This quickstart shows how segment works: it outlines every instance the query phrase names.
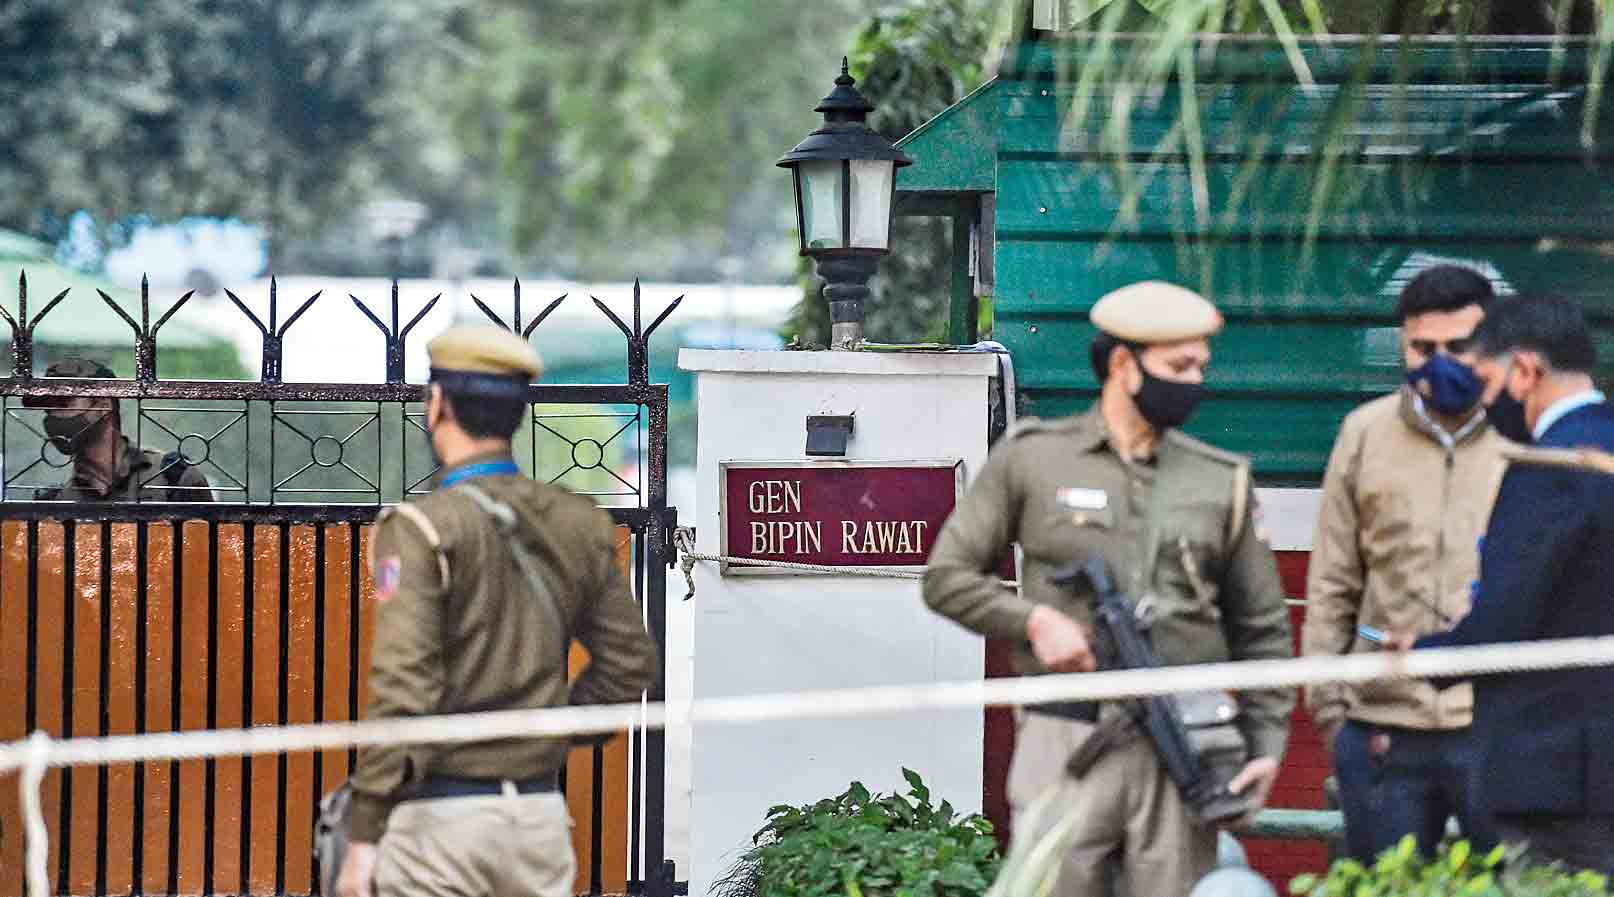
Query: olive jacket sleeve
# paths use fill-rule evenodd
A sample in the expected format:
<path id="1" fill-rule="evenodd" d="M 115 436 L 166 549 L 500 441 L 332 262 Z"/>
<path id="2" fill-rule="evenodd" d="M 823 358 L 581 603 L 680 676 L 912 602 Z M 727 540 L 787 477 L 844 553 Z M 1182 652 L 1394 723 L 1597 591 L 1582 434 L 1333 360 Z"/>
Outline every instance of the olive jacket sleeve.
<path id="1" fill-rule="evenodd" d="M 592 508 L 585 532 L 585 555 L 592 584 L 584 593 L 584 602 L 577 615 L 573 635 L 589 651 L 590 662 L 569 688 L 569 703 L 573 705 L 620 703 L 636 700 L 655 680 L 659 667 L 657 648 L 648 633 L 616 553 L 615 530 L 604 512 Z"/>
<path id="2" fill-rule="evenodd" d="M 1293 638 L 1285 596 L 1273 552 L 1258 534 L 1253 514 L 1255 503 L 1253 488 L 1246 483 L 1247 499 L 1243 504 L 1245 518 L 1236 530 L 1223 585 L 1223 624 L 1232 660 L 1286 659 L 1294 656 Z M 1242 726 L 1252 754 L 1281 760 L 1286 747 L 1290 717 L 1296 703 L 1292 688 L 1245 692 L 1242 696 L 1244 711 Z"/>
<path id="3" fill-rule="evenodd" d="M 942 527 L 923 576 L 922 595 L 930 609 L 983 636 L 1025 641 L 1027 621 L 1035 605 L 1002 585 L 994 567 L 1016 538 L 1021 501 L 1013 470 L 1013 442 L 1006 437 L 991 453 L 982 470 Z"/>
<path id="4" fill-rule="evenodd" d="M 399 515 L 389 515 L 375 526 L 371 555 L 377 594 L 374 612 L 375 625 L 365 718 L 373 720 L 428 715 L 438 710 L 446 680 L 442 635 L 447 595 L 435 549 L 415 524 Z M 432 746 L 391 744 L 362 747 L 350 783 L 353 790 L 348 832 L 352 841 L 374 843 L 384 832 L 388 815 L 416 774 L 427 766 Z"/>

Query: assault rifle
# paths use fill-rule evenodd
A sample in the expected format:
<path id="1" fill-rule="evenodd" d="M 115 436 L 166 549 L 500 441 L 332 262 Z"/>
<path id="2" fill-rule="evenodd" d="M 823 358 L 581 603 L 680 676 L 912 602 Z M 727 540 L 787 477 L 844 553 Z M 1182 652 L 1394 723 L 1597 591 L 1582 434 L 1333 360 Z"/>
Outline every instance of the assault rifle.
<path id="1" fill-rule="evenodd" d="M 1153 743 L 1168 775 L 1198 819 L 1207 824 L 1231 822 L 1251 810 L 1248 797 L 1232 793 L 1227 784 L 1245 766 L 1248 748 L 1234 723 L 1239 711 L 1231 696 L 1222 692 L 1194 692 L 1177 695 L 1149 697 L 1127 701 L 1134 719 Z M 1053 584 L 1075 591 L 1085 584 L 1096 598 L 1096 617 L 1101 627 L 1098 649 L 1102 669 L 1148 669 L 1161 665 L 1132 607 L 1113 583 L 1107 562 L 1099 556 L 1054 573 Z M 1072 757 L 1072 767 L 1088 766 L 1105 746 L 1099 737 L 1088 756 Z"/>

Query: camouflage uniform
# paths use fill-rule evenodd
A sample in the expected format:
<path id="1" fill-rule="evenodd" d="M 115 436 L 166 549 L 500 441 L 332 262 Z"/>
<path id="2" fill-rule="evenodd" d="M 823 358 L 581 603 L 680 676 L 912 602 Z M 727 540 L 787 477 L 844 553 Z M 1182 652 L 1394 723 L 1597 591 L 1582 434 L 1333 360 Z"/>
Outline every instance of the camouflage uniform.
<path id="1" fill-rule="evenodd" d="M 127 437 L 122 437 L 122 447 L 113 479 L 109 482 L 83 460 L 75 459 L 72 474 L 62 486 L 37 489 L 34 496 L 38 500 L 101 502 L 167 501 L 172 502 L 210 502 L 216 500 L 208 481 L 198 468 L 187 463 L 178 452 L 160 453 L 154 450 L 137 448 Z"/>

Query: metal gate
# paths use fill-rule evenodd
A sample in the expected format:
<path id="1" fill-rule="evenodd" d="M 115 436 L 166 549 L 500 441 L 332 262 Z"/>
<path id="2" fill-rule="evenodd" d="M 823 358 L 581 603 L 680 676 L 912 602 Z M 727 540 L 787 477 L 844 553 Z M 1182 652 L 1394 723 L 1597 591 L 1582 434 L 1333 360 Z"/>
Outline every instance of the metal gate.
<path id="1" fill-rule="evenodd" d="M 40 377 L 31 333 L 64 297 L 57 296 L 30 320 L 24 279 L 15 316 L 0 308 L 11 329 L 12 377 L 0 381 L 0 454 L 5 458 L 0 527 L 0 741 L 39 729 L 59 738 L 354 719 L 362 709 L 371 629 L 367 531 L 383 505 L 429 490 L 433 469 L 421 419 L 424 386 L 404 382 L 404 342 L 437 298 L 400 326 L 399 284 L 392 285 L 389 325 L 356 297 L 352 300 L 384 336 L 383 378 L 371 384 L 285 383 L 280 378 L 286 333 L 319 295 L 279 322 L 277 288 L 270 286 L 266 325 L 234 294 L 228 297 L 263 336 L 258 382 L 158 379 L 158 331 L 189 294 L 152 323 L 149 295 L 143 288 L 139 322 L 102 294 L 134 332 L 135 376 L 131 381 Z M 354 752 L 329 752 L 53 770 L 44 782 L 54 892 L 63 895 L 317 894 L 311 835 L 320 797 L 346 778 Z M 649 381 L 648 339 L 677 301 L 644 328 L 635 284 L 631 326 L 595 299 L 625 336 L 628 382 L 614 385 L 533 385 L 531 418 L 518 437 L 518 457 L 531 474 L 597 497 L 619 528 L 618 548 L 649 628 L 665 657 L 665 579 L 675 512 L 666 506 L 668 387 Z M 575 827 L 579 893 L 669 895 L 677 888 L 664 848 L 665 744 L 662 732 L 637 728 L 602 746 L 573 750 L 562 776 Z M 60 484 L 70 463 L 44 439 L 40 410 L 21 406 L 24 398 L 107 397 L 119 405 L 123 432 L 139 445 L 178 453 L 209 477 L 217 502 L 71 503 L 38 500 L 37 488 Z M 0 798 L 0 897 L 22 895 L 22 823 L 14 797 Z M 528 337 L 560 301 L 523 323 L 518 282 L 510 321 L 476 299 L 490 320 Z M 0 796 L 17 793 L 10 775 L 0 777 Z M 574 644 L 574 666 L 587 656 Z M 664 697 L 659 681 L 647 698 Z"/>

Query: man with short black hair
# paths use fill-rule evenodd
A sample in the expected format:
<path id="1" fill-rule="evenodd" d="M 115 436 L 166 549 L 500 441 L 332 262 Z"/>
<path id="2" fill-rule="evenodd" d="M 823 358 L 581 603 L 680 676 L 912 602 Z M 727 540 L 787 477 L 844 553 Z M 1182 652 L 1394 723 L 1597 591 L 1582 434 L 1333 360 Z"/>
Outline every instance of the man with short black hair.
<path id="1" fill-rule="evenodd" d="M 1475 678 L 1475 725 L 1486 737 L 1486 785 L 1500 835 L 1506 842 L 1526 844 L 1529 859 L 1614 874 L 1614 668 L 1596 667 Z M 1415 647 L 1441 647 L 1614 634 L 1614 477 L 1579 470 L 1516 463 L 1504 477 L 1481 552 L 1481 574 L 1472 612 L 1451 630 L 1417 639 Z M 1515 298 L 1492 310 L 1475 334 L 1479 359 L 1475 368 L 1486 384 L 1487 414 L 1502 433 L 1545 447 L 1614 450 L 1614 411 L 1593 384 L 1596 350 L 1580 306 L 1559 297 Z M 1400 633 L 1391 642 L 1398 648 L 1413 644 L 1412 633 Z"/>
<path id="2" fill-rule="evenodd" d="M 1492 285 L 1479 273 L 1454 265 L 1426 269 L 1404 287 L 1397 306 L 1407 383 L 1397 392 L 1365 404 L 1346 417 L 1328 463 L 1309 571 L 1302 649 L 1306 655 L 1336 655 L 1377 649 L 1360 631 L 1387 630 L 1435 631 L 1465 614 L 1478 566 L 1477 545 L 1502 474 L 1504 440 L 1486 424 L 1471 337 L 1493 299 Z M 1345 820 L 1348 851 L 1365 862 L 1411 833 L 1426 852 L 1441 841 L 1448 817 L 1456 815 L 1466 838 L 1485 849 L 1497 840 L 1484 803 L 1480 743 L 1471 728 L 1472 690 L 1466 683 L 1440 690 L 1425 682 L 1401 680 L 1306 688 L 1307 706 L 1331 749 Z"/>

